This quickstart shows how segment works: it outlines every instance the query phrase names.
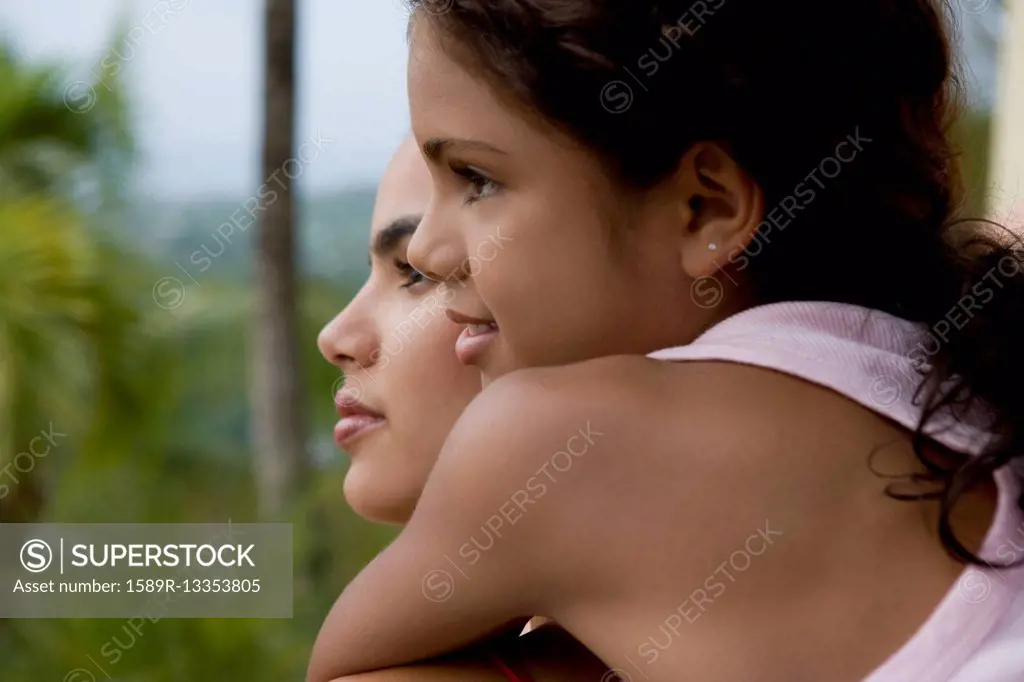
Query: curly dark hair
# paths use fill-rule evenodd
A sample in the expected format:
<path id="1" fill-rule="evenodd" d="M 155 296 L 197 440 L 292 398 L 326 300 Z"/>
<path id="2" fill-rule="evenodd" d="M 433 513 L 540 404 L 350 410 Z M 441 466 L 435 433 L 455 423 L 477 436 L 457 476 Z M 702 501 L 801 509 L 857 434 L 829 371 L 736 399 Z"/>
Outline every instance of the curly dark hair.
<path id="1" fill-rule="evenodd" d="M 434 22 L 446 51 L 515 104 L 566 131 L 593 151 L 615 179 L 627 187 L 648 188 L 671 176 L 687 149 L 702 139 L 719 142 L 759 184 L 768 207 L 782 207 L 793 220 L 783 225 L 765 220 L 755 238 L 758 258 L 740 256 L 758 302 L 813 300 L 843 302 L 883 311 L 943 332 L 938 348 L 919 364 L 922 413 L 913 444 L 935 490 L 902 497 L 941 499 L 939 529 L 944 547 L 961 561 L 992 566 L 962 545 L 951 528 L 951 510 L 964 491 L 1024 457 L 1024 363 L 1014 356 L 1024 348 L 1024 253 L 1019 238 L 992 222 L 963 218 L 957 152 L 947 135 L 960 104 L 960 80 L 950 50 L 951 10 L 942 0 L 860 0 L 854 4 L 818 0 L 409 0 L 413 19 Z M 934 457 L 935 445 L 925 434 L 928 423 L 944 410 L 985 414 L 993 437 L 974 457 Z M 859 151 L 855 161 L 841 166 L 835 158 L 840 145 Z"/>

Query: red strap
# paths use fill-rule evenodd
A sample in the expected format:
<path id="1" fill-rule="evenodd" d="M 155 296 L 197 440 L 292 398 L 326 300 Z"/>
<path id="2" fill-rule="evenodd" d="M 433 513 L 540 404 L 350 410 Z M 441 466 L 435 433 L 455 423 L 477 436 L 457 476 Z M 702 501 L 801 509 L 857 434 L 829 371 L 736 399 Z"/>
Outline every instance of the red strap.
<path id="1" fill-rule="evenodd" d="M 509 665 L 505 663 L 497 653 L 492 651 L 490 655 L 495 664 L 511 682 L 533 682 L 529 677 L 521 677 L 514 672 Z"/>

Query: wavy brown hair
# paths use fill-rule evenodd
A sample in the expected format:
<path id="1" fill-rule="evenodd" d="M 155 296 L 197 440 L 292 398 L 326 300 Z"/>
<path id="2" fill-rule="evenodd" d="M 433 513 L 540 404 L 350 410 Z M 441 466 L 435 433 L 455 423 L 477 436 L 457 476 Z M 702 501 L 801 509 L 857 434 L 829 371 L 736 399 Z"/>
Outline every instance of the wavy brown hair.
<path id="1" fill-rule="evenodd" d="M 920 371 L 921 416 L 913 446 L 929 472 L 924 478 L 937 484 L 932 491 L 908 497 L 941 499 L 940 536 L 949 553 L 964 561 L 991 566 L 960 543 L 951 527 L 951 511 L 963 492 L 1024 453 L 1024 277 L 1024 250 L 1012 233 L 958 215 L 961 205 L 958 154 L 948 134 L 960 100 L 960 83 L 950 50 L 950 7 L 937 0 L 788 0 L 782 3 L 759 0 L 410 0 L 414 21 L 433 21 L 449 55 L 485 79 L 512 105 L 539 116 L 589 147 L 622 186 L 644 189 L 670 177 L 690 145 L 705 139 L 720 142 L 761 187 L 768 207 L 783 205 L 801 186 L 815 195 L 784 229 L 758 233 L 759 254 L 744 263 L 757 301 L 815 300 L 845 302 L 890 313 L 933 330 L 950 328 L 950 314 L 957 312 L 957 328 L 914 366 Z M 943 410 L 961 414 L 969 409 L 986 416 L 992 438 L 977 457 L 938 458 L 925 429 Z M 844 139 L 859 150 L 855 159 L 830 176 L 823 165 Z M 960 328 L 964 309 L 970 320 Z"/>

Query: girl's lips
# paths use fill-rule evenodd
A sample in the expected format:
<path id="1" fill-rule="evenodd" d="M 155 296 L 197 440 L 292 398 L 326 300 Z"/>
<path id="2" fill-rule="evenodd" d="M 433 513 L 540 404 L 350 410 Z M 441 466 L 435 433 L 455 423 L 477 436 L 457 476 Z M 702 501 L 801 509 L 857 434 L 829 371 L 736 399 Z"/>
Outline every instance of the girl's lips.
<path id="1" fill-rule="evenodd" d="M 343 417 L 336 425 L 334 429 L 334 438 L 336 443 L 340 448 L 345 449 L 354 444 L 359 438 L 385 424 L 386 418 L 365 414 L 352 414 Z"/>
<path id="2" fill-rule="evenodd" d="M 380 413 L 364 404 L 353 395 L 347 395 L 344 388 L 335 395 L 335 408 L 341 419 L 336 425 L 334 431 L 334 438 L 339 447 L 346 449 L 365 433 L 386 423 L 386 418 Z"/>
<path id="3" fill-rule="evenodd" d="M 450 308 L 444 310 L 446 315 L 453 323 L 461 325 L 489 325 L 494 324 L 494 319 L 478 318 L 460 313 Z"/>
<path id="4" fill-rule="evenodd" d="M 477 364 L 481 358 L 496 339 L 499 333 L 499 329 L 495 323 L 488 324 L 471 324 L 464 329 L 458 338 L 455 345 L 455 352 L 458 359 L 462 364 L 469 365 Z"/>
<path id="5" fill-rule="evenodd" d="M 477 318 L 462 314 L 449 308 L 445 311 L 448 318 L 454 323 L 467 326 L 456 341 L 455 352 L 460 362 L 467 365 L 478 364 L 481 357 L 495 340 L 500 329 L 493 319 Z"/>

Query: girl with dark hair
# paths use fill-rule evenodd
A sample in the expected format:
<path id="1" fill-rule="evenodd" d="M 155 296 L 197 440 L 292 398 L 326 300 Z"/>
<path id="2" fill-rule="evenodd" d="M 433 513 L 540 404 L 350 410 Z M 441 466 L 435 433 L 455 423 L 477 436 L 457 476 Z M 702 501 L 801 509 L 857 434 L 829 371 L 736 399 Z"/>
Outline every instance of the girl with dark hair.
<path id="1" fill-rule="evenodd" d="M 957 158 L 946 136 L 956 100 L 944 5 L 936 0 L 815 1 L 426 0 L 414 4 L 408 86 L 414 132 L 431 169 L 435 191 L 408 251 L 417 270 L 452 287 L 447 316 L 465 327 L 455 351 L 489 382 L 452 429 L 407 529 L 342 593 L 315 646 L 309 679 L 317 682 L 442 655 L 519 629 L 530 614 L 548 615 L 625 680 L 995 681 L 1024 677 L 1024 519 L 1019 471 L 1024 453 L 1024 276 L 1024 251 L 1012 233 L 958 216 Z"/>

